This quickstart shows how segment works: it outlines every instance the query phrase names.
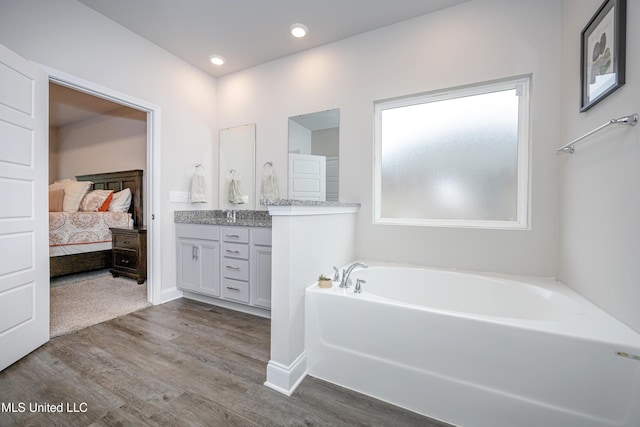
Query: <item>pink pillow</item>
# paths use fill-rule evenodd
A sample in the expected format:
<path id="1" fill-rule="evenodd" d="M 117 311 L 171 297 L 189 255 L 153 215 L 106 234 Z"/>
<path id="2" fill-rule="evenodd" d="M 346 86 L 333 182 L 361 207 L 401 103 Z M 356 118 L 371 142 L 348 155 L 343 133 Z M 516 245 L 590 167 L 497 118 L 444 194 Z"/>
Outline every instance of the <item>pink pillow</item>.
<path id="1" fill-rule="evenodd" d="M 49 191 L 49 212 L 59 212 L 63 211 L 64 190 L 62 187 L 61 189 L 53 190 Z"/>
<path id="2" fill-rule="evenodd" d="M 89 181 L 71 181 L 66 183 L 64 188 L 65 194 L 63 202 L 63 210 L 66 212 L 74 212 L 78 211 L 82 200 L 88 192 L 90 188 L 93 183 Z"/>

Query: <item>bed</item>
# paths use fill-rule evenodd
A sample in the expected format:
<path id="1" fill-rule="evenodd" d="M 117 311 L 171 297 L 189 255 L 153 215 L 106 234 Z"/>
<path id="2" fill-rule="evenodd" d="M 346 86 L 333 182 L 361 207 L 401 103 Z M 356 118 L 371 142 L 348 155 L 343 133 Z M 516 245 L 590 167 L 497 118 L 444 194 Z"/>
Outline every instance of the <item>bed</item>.
<path id="1" fill-rule="evenodd" d="M 143 211 L 143 170 L 132 170 L 115 172 L 76 176 L 77 181 L 92 181 L 91 190 L 111 190 L 118 192 L 128 188 L 131 192 L 131 202 L 128 213 L 117 215 L 98 215 L 103 212 L 82 212 L 75 216 L 64 213 L 54 213 L 62 215 L 50 216 L 50 277 L 54 277 L 99 269 L 112 267 L 112 254 L 109 227 L 130 228 L 140 228 L 144 226 Z M 76 222 L 76 227 L 83 227 L 89 223 L 101 223 L 102 228 L 97 231 L 86 231 L 86 234 L 95 234 L 97 243 L 81 243 L 74 241 L 69 232 L 61 232 L 57 229 L 55 235 L 53 228 L 58 228 L 62 221 L 74 217 L 69 223 Z"/>

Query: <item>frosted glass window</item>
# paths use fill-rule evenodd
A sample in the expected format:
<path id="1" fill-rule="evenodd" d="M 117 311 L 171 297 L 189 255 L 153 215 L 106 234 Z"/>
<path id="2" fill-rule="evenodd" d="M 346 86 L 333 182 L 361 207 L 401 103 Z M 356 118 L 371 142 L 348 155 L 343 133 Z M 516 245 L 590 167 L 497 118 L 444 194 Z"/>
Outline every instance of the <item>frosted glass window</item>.
<path id="1" fill-rule="evenodd" d="M 528 78 L 430 94 L 414 96 L 376 103 L 376 222 L 382 223 L 499 228 L 527 228 L 528 138 Z"/>

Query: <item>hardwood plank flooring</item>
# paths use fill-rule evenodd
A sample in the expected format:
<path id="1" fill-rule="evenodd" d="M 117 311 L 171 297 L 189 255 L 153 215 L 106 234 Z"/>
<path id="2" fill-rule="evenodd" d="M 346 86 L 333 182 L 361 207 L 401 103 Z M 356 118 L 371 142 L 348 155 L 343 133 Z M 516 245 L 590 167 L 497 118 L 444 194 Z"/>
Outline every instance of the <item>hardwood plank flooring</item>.
<path id="1" fill-rule="evenodd" d="M 421 426 L 442 427 L 447 425 L 377 400 L 310 377 L 306 377 L 291 397 L 287 397 L 264 386 L 266 366 L 269 359 L 270 327 L 269 320 L 181 298 L 159 306 L 155 306 L 54 339 L 0 373 L 0 426 L 262 426 Z M 44 404 L 63 405 L 64 412 L 32 412 L 30 405 Z"/>

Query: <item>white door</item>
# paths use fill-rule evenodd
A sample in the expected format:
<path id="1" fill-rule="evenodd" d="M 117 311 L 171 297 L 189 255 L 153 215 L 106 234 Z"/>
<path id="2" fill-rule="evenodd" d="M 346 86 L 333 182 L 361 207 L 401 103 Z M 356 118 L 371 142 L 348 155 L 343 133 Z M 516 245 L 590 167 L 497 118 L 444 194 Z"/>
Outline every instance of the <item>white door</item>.
<path id="1" fill-rule="evenodd" d="M 0 371 L 10 365 L 49 340 L 49 272 L 48 239 L 48 76 L 43 71 L 0 44 L 0 194 L 2 198 L 0 205 Z"/>
<path id="2" fill-rule="evenodd" d="M 326 157 L 326 201 L 339 201 L 339 157 Z"/>
<path id="3" fill-rule="evenodd" d="M 305 200 L 326 201 L 326 157 L 322 156 L 301 154 L 289 154 L 289 180 L 288 191 L 290 199 Z"/>

